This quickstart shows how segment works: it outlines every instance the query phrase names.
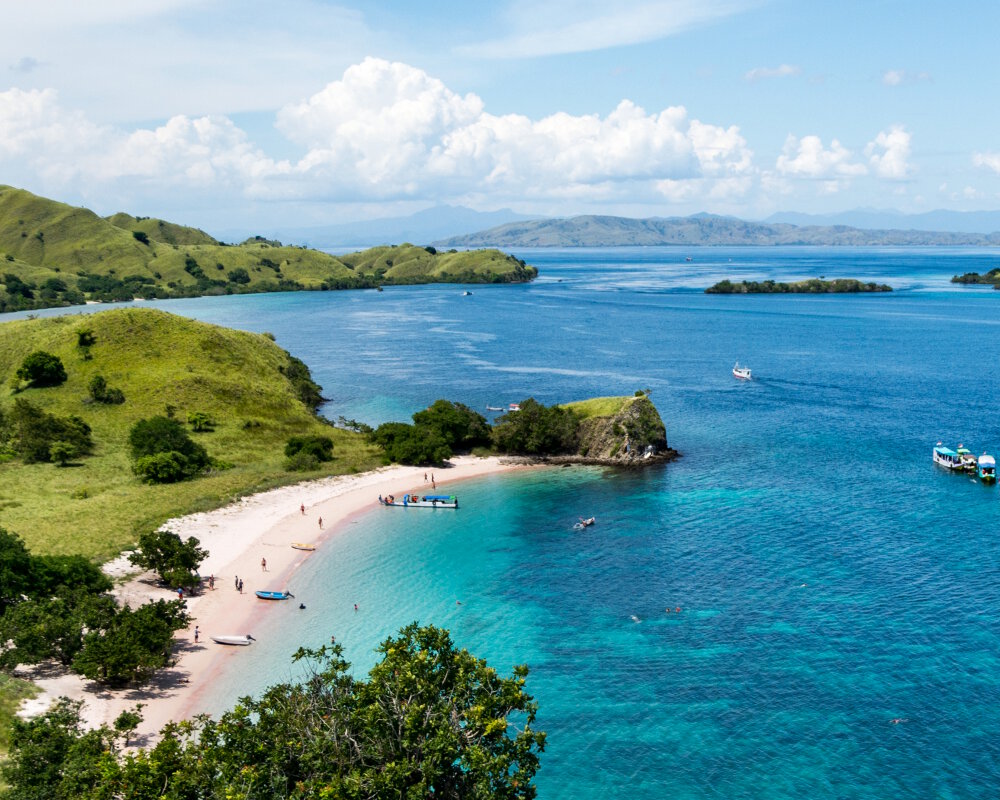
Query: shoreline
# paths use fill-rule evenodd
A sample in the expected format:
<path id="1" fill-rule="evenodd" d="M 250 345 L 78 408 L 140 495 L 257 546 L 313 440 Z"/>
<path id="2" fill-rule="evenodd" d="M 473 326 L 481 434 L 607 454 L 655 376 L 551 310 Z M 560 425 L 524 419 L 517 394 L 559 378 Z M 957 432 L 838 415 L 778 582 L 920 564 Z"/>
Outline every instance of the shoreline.
<path id="1" fill-rule="evenodd" d="M 236 648 L 215 645 L 210 635 L 246 634 L 263 609 L 255 590 L 281 590 L 312 552 L 291 548 L 293 542 L 312 543 L 319 549 L 325 540 L 342 534 L 351 519 L 374 508 L 377 495 L 432 492 L 429 478 L 433 474 L 439 486 L 491 474 L 539 468 L 530 464 L 491 457 L 456 456 L 442 470 L 397 465 L 355 475 L 344 475 L 283 487 L 247 497 L 222 508 L 173 519 L 162 526 L 185 539 L 194 536 L 209 553 L 199 570 L 206 579 L 199 594 L 185 599 L 192 624 L 174 635 L 174 664 L 159 670 L 147 686 L 113 692 L 72 673 L 55 672 L 46 665 L 17 671 L 20 677 L 30 678 L 42 693 L 21 705 L 20 716 L 42 714 L 57 697 L 84 701 L 82 717 L 86 726 L 112 725 L 117 715 L 141 702 L 143 720 L 131 741 L 139 747 L 154 743 L 163 725 L 194 716 L 211 686 L 211 677 L 224 668 Z M 124 554 L 104 567 L 113 578 L 128 578 L 113 590 L 119 600 L 133 606 L 155 599 L 173 599 L 175 593 L 158 585 L 152 573 L 137 574 Z M 236 575 L 245 581 L 242 595 L 235 588 Z M 208 575 L 215 576 L 215 590 L 208 589 Z M 194 627 L 199 627 L 199 643 L 194 642 Z"/>

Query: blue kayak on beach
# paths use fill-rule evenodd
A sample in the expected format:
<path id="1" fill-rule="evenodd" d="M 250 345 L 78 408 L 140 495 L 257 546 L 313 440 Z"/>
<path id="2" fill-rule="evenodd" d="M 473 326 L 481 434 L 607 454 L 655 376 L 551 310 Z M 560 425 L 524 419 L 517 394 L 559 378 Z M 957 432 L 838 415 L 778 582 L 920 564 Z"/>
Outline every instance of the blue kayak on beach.
<path id="1" fill-rule="evenodd" d="M 256 591 L 255 593 L 258 598 L 268 600 L 286 600 L 295 596 L 286 591 Z"/>

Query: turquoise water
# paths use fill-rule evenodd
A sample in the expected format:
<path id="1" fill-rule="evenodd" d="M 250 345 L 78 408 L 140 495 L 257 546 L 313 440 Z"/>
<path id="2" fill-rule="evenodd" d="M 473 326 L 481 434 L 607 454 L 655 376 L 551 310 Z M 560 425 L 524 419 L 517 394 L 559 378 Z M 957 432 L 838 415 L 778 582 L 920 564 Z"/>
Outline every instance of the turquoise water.
<path id="1" fill-rule="evenodd" d="M 377 642 L 413 619 L 449 627 L 456 641 L 503 670 L 525 662 L 549 742 L 537 781 L 542 798 L 988 797 L 1000 787 L 1000 547 L 997 542 L 1000 491 L 933 467 L 930 454 L 936 440 L 1000 453 L 997 407 L 1000 292 L 950 286 L 949 276 L 1000 264 L 998 251 L 726 248 L 696 250 L 636 249 L 519 252 L 543 273 L 531 286 L 501 287 L 403 287 L 374 292 L 256 296 L 157 303 L 160 307 L 226 325 L 273 332 L 280 344 L 306 360 L 330 401 L 324 411 L 372 422 L 404 418 L 442 395 L 480 409 L 533 396 L 547 403 L 650 388 L 680 461 L 638 474 L 560 468 L 463 483 L 458 512 L 377 509 L 329 540 L 293 579 L 291 589 L 308 607 L 276 606 L 256 633 L 253 667 L 220 682 L 219 704 L 292 674 L 289 655 L 299 644 L 321 645 L 334 633 L 359 671 L 369 668 Z M 706 296 L 695 289 L 725 277 L 790 279 L 819 275 L 877 279 L 901 288 L 888 296 Z M 755 370 L 750 384 L 734 381 L 729 370 L 737 359 Z M 598 524 L 578 533 L 572 522 L 592 514 Z"/>

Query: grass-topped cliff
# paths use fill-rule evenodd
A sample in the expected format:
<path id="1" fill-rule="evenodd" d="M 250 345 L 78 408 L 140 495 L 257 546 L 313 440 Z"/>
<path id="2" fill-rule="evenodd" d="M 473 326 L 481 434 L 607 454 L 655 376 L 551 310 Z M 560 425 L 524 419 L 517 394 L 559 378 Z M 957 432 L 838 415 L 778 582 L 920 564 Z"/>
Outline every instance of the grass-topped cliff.
<path id="1" fill-rule="evenodd" d="M 379 464 L 378 454 L 357 434 L 333 428 L 313 415 L 317 394 L 304 365 L 265 336 L 218 327 L 150 309 L 127 308 L 93 314 L 18 321 L 0 324 L 0 411 L 10 419 L 14 403 L 23 400 L 58 418 L 79 417 L 92 429 L 93 453 L 63 468 L 51 463 L 26 463 L 0 444 L 0 526 L 19 533 L 34 553 L 77 553 L 96 558 L 106 558 L 133 544 L 139 532 L 153 528 L 175 515 L 216 507 L 243 494 L 312 477 L 367 470 Z M 138 420 L 169 415 L 188 426 L 189 416 L 200 413 L 215 422 L 214 431 L 189 433 L 222 468 L 191 480 L 163 485 L 144 484 L 133 474 L 128 441 L 129 431 Z M 334 442 L 334 460 L 306 473 L 285 471 L 285 444 L 291 436 L 329 436 Z M 17 370 L 28 355 L 41 350 L 60 358 L 68 378 L 59 386 L 18 390 Z M 89 388 L 96 375 L 124 395 L 124 403 L 94 403 Z M 88 332 L 93 344 L 80 346 L 80 331 Z"/>
<path id="2" fill-rule="evenodd" d="M 578 434 L 578 454 L 582 457 L 598 460 L 614 460 L 626 463 L 642 458 L 650 447 L 652 453 L 663 455 L 671 452 L 668 447 L 665 426 L 657 410 L 646 394 L 641 392 L 633 396 L 595 398 L 564 404 L 560 408 L 571 410 L 579 419 Z"/>
<path id="3" fill-rule="evenodd" d="M 434 248 L 404 244 L 338 257 L 319 251 L 255 238 L 238 245 L 223 244 L 202 231 L 152 218 L 137 218 L 121 212 L 104 219 L 90 210 L 65 205 L 12 187 L 0 187 L 0 312 L 79 304 L 87 300 L 113 301 L 253 292 L 371 288 L 383 285 L 439 282 L 482 283 L 524 282 L 532 280 L 538 272 L 522 261 L 494 250 L 438 253 Z"/>

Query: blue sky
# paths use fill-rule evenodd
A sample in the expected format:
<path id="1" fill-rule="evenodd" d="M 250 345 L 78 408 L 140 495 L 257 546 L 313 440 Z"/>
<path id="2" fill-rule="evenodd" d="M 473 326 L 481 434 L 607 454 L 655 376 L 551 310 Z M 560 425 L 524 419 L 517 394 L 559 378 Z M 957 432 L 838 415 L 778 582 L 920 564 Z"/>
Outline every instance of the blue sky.
<path id="1" fill-rule="evenodd" d="M 441 203 L 549 215 L 585 213 L 666 216 L 706 211 L 759 219 L 777 211 L 832 212 L 862 207 L 918 211 L 1000 209 L 1000 142 L 994 36 L 1000 24 L 1000 4 L 879 1 L 829 3 L 756 0 L 651 0 L 461 3 L 216 0 L 50 0 L 33 4 L 0 0 L 5 22 L 0 38 L 0 181 L 107 214 L 121 210 L 217 229 L 334 223 L 404 214 Z"/>

